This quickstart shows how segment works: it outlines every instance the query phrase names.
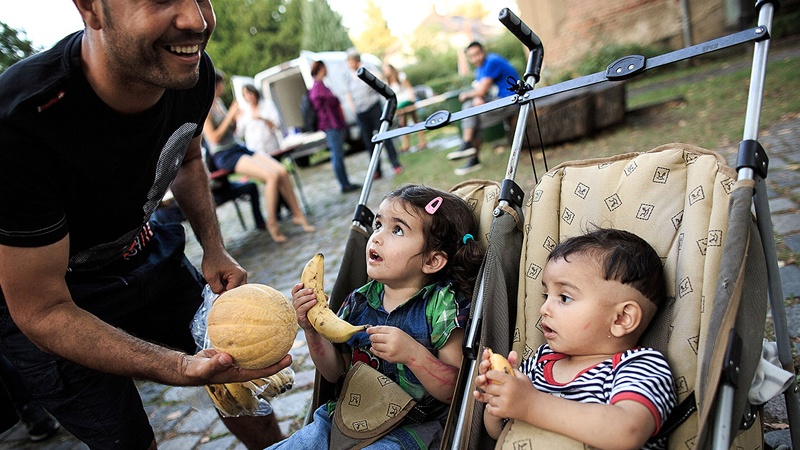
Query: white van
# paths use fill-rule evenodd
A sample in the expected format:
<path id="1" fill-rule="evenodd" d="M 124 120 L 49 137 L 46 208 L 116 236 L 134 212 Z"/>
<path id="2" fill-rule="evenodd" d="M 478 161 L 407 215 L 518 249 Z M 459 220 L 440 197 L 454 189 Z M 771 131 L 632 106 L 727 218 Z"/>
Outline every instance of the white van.
<path id="1" fill-rule="evenodd" d="M 235 94 L 241 103 L 241 86 L 249 82 L 254 84 L 260 91 L 264 98 L 272 100 L 278 111 L 284 136 L 299 132 L 303 126 L 303 119 L 300 106 L 302 97 L 313 85 L 314 80 L 311 74 L 311 65 L 318 60 L 325 63 L 328 73 L 324 81 L 326 85 L 341 101 L 345 114 L 345 118 L 350 130 L 347 141 L 350 147 L 358 150 L 363 149 L 360 138 L 360 132 L 356 123 L 355 113 L 346 100 L 347 80 L 352 75 L 346 61 L 346 51 L 312 52 L 303 50 L 299 57 L 260 72 L 253 78 L 235 76 L 231 77 Z M 379 58 L 370 54 L 361 54 L 361 64 L 375 76 L 382 77 L 382 64 Z"/>

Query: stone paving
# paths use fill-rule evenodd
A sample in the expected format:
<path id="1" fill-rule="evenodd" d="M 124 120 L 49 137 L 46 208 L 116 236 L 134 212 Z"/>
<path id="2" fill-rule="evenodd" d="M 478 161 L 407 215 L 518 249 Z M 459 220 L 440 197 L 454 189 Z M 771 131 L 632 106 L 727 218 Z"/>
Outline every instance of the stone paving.
<path id="1" fill-rule="evenodd" d="M 231 254 L 250 272 L 249 281 L 271 285 L 289 296 L 291 288 L 299 279 L 302 268 L 307 260 L 317 252 L 326 254 L 326 287 L 328 291 L 338 274 L 344 244 L 359 193 L 340 194 L 329 164 L 325 163 L 299 170 L 303 189 L 311 210 L 310 219 L 318 228 L 317 232 L 308 235 L 285 219 L 281 226 L 289 241 L 279 244 L 273 243 L 266 232 L 255 230 L 248 205 L 241 206 L 249 228 L 243 230 L 230 203 L 222 206 L 218 210 L 224 237 Z M 770 172 L 767 181 L 776 242 L 783 261 L 780 269 L 784 293 L 787 298 L 800 297 L 800 168 L 800 114 L 794 113 L 761 133 L 759 140 L 770 156 Z M 227 430 L 216 415 L 202 388 L 171 387 L 142 381 L 138 385 L 161 450 L 241 450 L 246 449 Z M 291 352 L 296 378 L 295 388 L 271 401 L 283 433 L 291 433 L 302 424 L 312 395 L 314 376 L 313 366 L 301 330 Z M 53 438 L 41 443 L 28 443 L 24 427 L 19 425 L 0 435 L 0 449 L 30 449 L 67 450 L 88 448 L 63 430 Z M 385 169 L 385 178 L 374 182 L 368 206 L 374 210 L 382 195 L 396 185 L 390 171 Z M 347 157 L 346 162 L 352 181 L 363 180 L 367 165 L 366 154 L 358 153 Z M 800 305 L 788 307 L 792 338 L 800 337 Z M 187 241 L 187 254 L 194 265 L 199 265 L 201 254 L 199 246 L 189 230 Z M 433 142 L 427 151 L 436 152 L 452 146 L 451 142 Z M 734 165 L 736 147 L 718 149 Z"/>

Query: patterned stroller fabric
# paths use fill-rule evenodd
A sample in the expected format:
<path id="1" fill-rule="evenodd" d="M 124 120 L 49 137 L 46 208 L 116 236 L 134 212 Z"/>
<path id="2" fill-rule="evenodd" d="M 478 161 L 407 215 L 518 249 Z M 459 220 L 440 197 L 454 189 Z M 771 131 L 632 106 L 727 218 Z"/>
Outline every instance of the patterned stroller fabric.
<path id="1" fill-rule="evenodd" d="M 519 293 L 512 348 L 526 359 L 545 340 L 536 327 L 542 299 L 541 275 L 548 253 L 564 238 L 584 233 L 596 227 L 625 229 L 646 239 L 663 259 L 668 286 L 668 303 L 650 326 L 642 343 L 660 350 L 665 354 L 672 369 L 679 402 L 685 400 L 693 391 L 706 392 L 702 387 L 712 384 L 712 397 L 719 375 L 713 370 L 699 370 L 712 356 L 717 338 L 727 340 L 727 330 L 719 330 L 726 305 L 715 305 L 715 293 L 727 237 L 729 203 L 736 181 L 736 174 L 719 155 L 691 145 L 668 144 L 645 153 L 631 153 L 608 158 L 562 164 L 547 173 L 534 189 L 526 205 L 525 235 L 520 263 Z M 512 421 L 505 427 L 497 448 L 584 448 L 583 444 Z M 695 414 L 669 436 L 670 449 L 691 449 L 698 446 L 699 415 Z M 747 299 L 755 304 L 756 318 L 749 333 L 762 336 L 766 313 L 766 296 L 759 299 Z M 761 427 L 755 427 L 736 444 L 743 449 L 761 448 Z M 759 352 L 753 357 L 748 355 L 743 362 L 742 380 L 751 380 Z M 700 410 L 705 417 L 701 396 L 697 396 Z M 723 308 L 722 314 L 715 315 L 714 308 Z M 741 412 L 734 412 L 734 418 L 741 417 Z M 760 351 L 761 338 L 757 342 Z"/>

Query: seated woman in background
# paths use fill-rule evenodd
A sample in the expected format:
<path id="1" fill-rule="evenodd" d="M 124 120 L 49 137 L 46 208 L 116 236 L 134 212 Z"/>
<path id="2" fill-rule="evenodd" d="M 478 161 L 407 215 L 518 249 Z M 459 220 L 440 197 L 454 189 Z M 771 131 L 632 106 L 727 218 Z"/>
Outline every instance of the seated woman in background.
<path id="1" fill-rule="evenodd" d="M 266 223 L 266 228 L 274 242 L 283 242 L 288 239 L 282 234 L 274 214 L 278 203 L 279 193 L 285 200 L 293 216 L 292 222 L 301 226 L 305 232 L 312 232 L 317 229 L 309 223 L 298 204 L 292 183 L 285 167 L 269 155 L 257 154 L 239 144 L 234 138 L 235 120 L 239 112 L 238 104 L 234 101 L 228 110 L 220 97 L 225 88 L 224 77 L 221 73 L 216 72 L 215 99 L 209 114 L 205 120 L 203 134 L 215 163 L 219 168 L 260 180 L 265 183 L 266 210 L 270 213 Z"/>
<path id="2" fill-rule="evenodd" d="M 281 131 L 278 113 L 272 101 L 263 98 L 255 86 L 251 84 L 243 85 L 242 94 L 247 104 L 239 110 L 236 126 L 236 134 L 243 139 L 247 148 L 257 153 L 271 155 L 280 149 L 279 135 Z"/>

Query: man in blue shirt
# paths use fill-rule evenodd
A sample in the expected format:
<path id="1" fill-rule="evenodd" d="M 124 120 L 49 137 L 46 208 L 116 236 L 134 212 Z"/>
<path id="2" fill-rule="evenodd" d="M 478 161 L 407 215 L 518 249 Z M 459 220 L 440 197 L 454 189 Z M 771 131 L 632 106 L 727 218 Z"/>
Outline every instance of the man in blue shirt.
<path id="1" fill-rule="evenodd" d="M 508 96 L 514 93 L 508 89 L 508 78 L 513 79 L 515 83 L 519 76 L 513 66 L 504 58 L 494 53 L 486 53 L 484 47 L 478 42 L 472 42 L 465 51 L 466 56 L 470 64 L 476 68 L 473 89 L 463 92 L 459 96 L 459 100 L 463 102 L 462 109 L 483 104 L 489 101 Z M 462 124 L 462 145 L 455 151 L 448 154 L 448 159 L 454 159 L 469 158 L 464 166 L 455 170 L 456 175 L 464 175 L 479 169 L 478 149 L 480 145 L 480 115 L 463 119 Z"/>

